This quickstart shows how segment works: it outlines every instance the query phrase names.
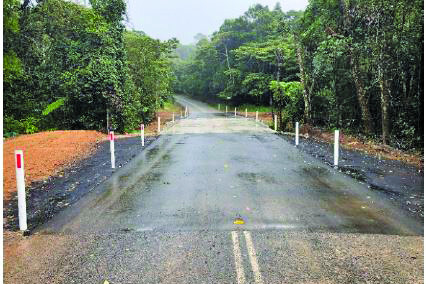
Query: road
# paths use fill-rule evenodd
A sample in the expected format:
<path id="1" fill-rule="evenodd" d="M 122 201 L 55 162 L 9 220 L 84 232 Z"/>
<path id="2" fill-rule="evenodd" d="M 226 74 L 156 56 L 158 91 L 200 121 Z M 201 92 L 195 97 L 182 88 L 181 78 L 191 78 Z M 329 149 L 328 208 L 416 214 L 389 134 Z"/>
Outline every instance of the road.
<path id="1" fill-rule="evenodd" d="M 188 107 L 189 115 L 164 129 L 161 136 L 124 167 L 116 171 L 113 176 L 73 206 L 63 211 L 31 236 L 16 243 L 17 253 L 5 261 L 5 283 L 103 283 L 107 280 L 111 283 L 257 283 L 423 283 L 423 226 L 361 183 L 314 159 L 283 139 L 266 126 L 253 120 L 222 113 L 202 103 L 178 95 L 177 101 Z"/>

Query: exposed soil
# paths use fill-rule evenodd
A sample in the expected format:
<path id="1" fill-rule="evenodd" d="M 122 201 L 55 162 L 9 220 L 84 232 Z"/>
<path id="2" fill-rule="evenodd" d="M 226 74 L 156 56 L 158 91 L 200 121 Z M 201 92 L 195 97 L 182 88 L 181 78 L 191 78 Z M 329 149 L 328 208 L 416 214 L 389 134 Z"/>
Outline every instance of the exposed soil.
<path id="1" fill-rule="evenodd" d="M 42 132 L 30 135 L 24 135 L 8 139 L 4 141 L 3 150 L 4 156 L 3 160 L 4 178 L 3 182 L 4 194 L 4 199 L 9 200 L 11 196 L 16 190 L 16 182 L 14 153 L 15 148 L 24 150 L 25 175 L 26 183 L 28 185 L 35 181 L 44 179 L 55 174 L 72 163 L 87 156 L 95 148 L 97 143 L 107 138 L 106 135 L 96 131 L 90 131 L 79 130 L 75 131 L 62 131 Z"/>
<path id="2" fill-rule="evenodd" d="M 95 131 L 75 130 L 77 131 L 62 131 L 42 132 L 30 135 L 24 135 L 4 140 L 4 202 L 4 228 L 10 230 L 18 230 L 16 182 L 15 174 L 14 149 L 24 149 L 25 174 L 27 197 L 27 217 L 30 230 L 49 219 L 64 208 L 71 205 L 113 174 L 110 163 L 109 143 L 106 134 Z M 130 134 L 126 133 L 116 135 L 115 150 L 117 169 L 127 163 L 141 151 L 140 132 Z M 145 147 L 157 138 L 157 117 L 145 127 Z M 172 119 L 172 113 L 166 112 L 157 112 L 161 119 L 161 129 Z M 175 114 L 175 120 L 180 119 L 179 114 Z"/>
<path id="3" fill-rule="evenodd" d="M 392 202 L 406 211 L 408 215 L 412 216 L 424 222 L 424 171 L 413 165 L 407 164 L 401 161 L 385 159 L 386 158 L 369 155 L 361 151 L 356 148 L 349 150 L 345 147 L 339 149 L 339 170 L 344 173 L 356 179 L 361 183 L 366 183 L 371 190 L 383 195 L 384 198 L 389 198 Z M 321 160 L 327 164 L 333 167 L 333 145 L 329 143 L 316 139 L 300 137 L 299 148 L 304 151 Z M 294 136 L 284 134 L 281 136 L 294 145 Z"/>
<path id="4" fill-rule="evenodd" d="M 109 142 L 105 140 L 96 144 L 96 148 L 92 150 L 91 155 L 75 162 L 70 166 L 60 171 L 44 180 L 34 181 L 27 187 L 27 211 L 28 225 L 30 230 L 50 219 L 58 212 L 74 203 L 86 194 L 94 189 L 98 185 L 111 176 L 114 171 L 111 167 L 110 161 Z M 116 168 L 119 168 L 126 164 L 142 150 L 141 142 L 139 137 L 129 137 L 131 138 L 116 139 L 115 144 Z M 17 198 L 16 193 L 12 193 L 12 198 L 9 202 L 5 201 L 4 207 L 5 229 L 12 230 L 18 229 L 17 208 Z M 156 136 L 146 137 L 145 144 L 146 146 L 155 140 Z"/>

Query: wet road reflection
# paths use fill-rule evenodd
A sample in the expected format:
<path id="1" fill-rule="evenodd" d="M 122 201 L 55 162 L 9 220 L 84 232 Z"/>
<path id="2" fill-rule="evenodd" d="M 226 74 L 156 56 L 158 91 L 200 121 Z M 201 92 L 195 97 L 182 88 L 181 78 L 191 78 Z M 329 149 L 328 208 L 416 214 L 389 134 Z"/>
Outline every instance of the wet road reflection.
<path id="1" fill-rule="evenodd" d="M 115 173 L 112 178 L 98 188 L 90 195 L 49 222 L 42 230 L 68 232 L 102 232 L 126 230 L 142 231 L 233 230 L 241 228 L 253 230 L 301 230 L 335 232 L 351 232 L 414 235 L 423 233 L 423 226 L 378 196 L 363 183 L 344 175 L 302 152 L 276 135 L 266 126 L 253 120 L 217 112 L 203 104 L 178 96 L 178 101 L 190 109 L 189 117 L 178 121 L 164 130 L 162 136 L 143 151 L 130 163 Z M 244 224 L 235 224 L 236 217 L 244 220 Z"/>

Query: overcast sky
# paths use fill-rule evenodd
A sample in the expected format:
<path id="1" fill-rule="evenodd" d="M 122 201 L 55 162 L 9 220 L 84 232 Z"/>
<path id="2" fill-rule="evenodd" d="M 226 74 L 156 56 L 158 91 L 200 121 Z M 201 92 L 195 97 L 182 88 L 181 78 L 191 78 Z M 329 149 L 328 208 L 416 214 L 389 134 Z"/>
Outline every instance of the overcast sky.
<path id="1" fill-rule="evenodd" d="M 281 6 L 284 11 L 293 10 L 303 10 L 307 7 L 308 0 L 257 0 L 259 1 L 251 0 L 128 0 L 128 6 L 127 8 L 129 20 L 128 27 L 146 32 L 149 36 L 163 40 L 166 40 L 174 37 L 178 38 L 181 43 L 186 44 L 194 42 L 194 36 L 198 33 L 209 35 L 218 29 L 225 19 L 239 17 L 251 6 L 257 3 L 264 5 L 268 5 L 271 10 L 277 2 L 280 2 Z"/>

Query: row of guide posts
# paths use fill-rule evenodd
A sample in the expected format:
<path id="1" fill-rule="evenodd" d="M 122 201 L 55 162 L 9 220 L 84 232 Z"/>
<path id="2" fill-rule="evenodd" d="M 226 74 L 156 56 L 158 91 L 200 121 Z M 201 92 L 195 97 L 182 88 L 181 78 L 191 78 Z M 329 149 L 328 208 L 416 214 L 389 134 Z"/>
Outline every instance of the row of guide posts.
<path id="1" fill-rule="evenodd" d="M 24 161 L 24 155 L 23 150 L 15 150 L 14 154 L 15 154 L 16 179 L 17 183 L 18 207 L 18 211 L 19 227 L 20 231 L 24 231 L 24 232 L 28 230 L 26 210 L 26 201 L 25 184 Z M 109 131 L 108 135 L 108 139 L 110 142 L 111 166 L 112 169 L 115 169 L 115 144 L 114 146 L 115 136 L 114 131 Z M 145 145 L 145 128 L 143 123 L 140 126 L 141 138 L 141 142 L 143 148 Z M 160 126 L 161 119 L 158 115 L 158 132 L 159 134 L 161 129 Z M 186 105 L 185 110 L 185 117 L 189 116 L 188 115 L 188 108 Z M 172 118 L 172 122 L 175 123 L 175 114 L 173 111 Z M 181 116 L 182 118 L 182 111 Z"/>
<path id="2" fill-rule="evenodd" d="M 339 130 L 335 130 L 334 133 L 334 166 L 338 168 L 339 152 Z M 299 122 L 295 122 L 295 146 L 299 146 Z M 274 130 L 277 131 L 278 129 L 278 119 L 277 115 L 274 115 Z M 235 106 L 234 111 L 234 117 L 238 116 L 237 115 L 237 109 Z M 258 122 L 258 111 L 256 111 L 255 121 Z M 225 114 L 227 114 L 228 110 L 228 106 L 225 106 Z M 245 110 L 245 115 L 246 119 L 248 117 L 247 112 L 247 107 Z M 220 111 L 221 106 L 222 105 L 218 104 L 218 110 Z"/>
<path id="3" fill-rule="evenodd" d="M 27 231 L 28 227 L 27 225 L 26 206 L 25 181 L 24 166 L 24 157 L 23 150 L 15 150 L 16 179 L 17 183 L 18 209 L 19 227 L 21 231 Z M 108 135 L 110 142 L 111 161 L 111 165 L 112 169 L 115 169 L 115 151 L 114 144 L 115 136 L 113 131 L 110 131 Z M 337 167 L 338 165 L 339 151 L 339 130 L 335 130 L 334 141 L 334 166 Z M 299 122 L 296 122 L 295 127 L 295 146 L 299 146 Z M 141 143 L 144 148 L 145 145 L 145 133 L 144 124 L 141 124 Z M 277 117 L 275 114 L 274 121 L 274 127 L 277 131 Z M 161 119 L 158 116 L 158 132 L 160 132 L 160 123 Z M 189 108 L 185 107 L 185 117 L 187 117 Z M 256 111 L 256 122 L 258 122 L 258 111 Z M 236 107 L 234 110 L 234 115 L 236 118 Z M 245 111 L 245 116 L 247 119 L 247 108 Z M 174 112 L 171 120 L 174 122 Z M 219 105 L 219 111 L 220 109 L 220 103 Z M 227 111 L 227 105 L 226 107 L 226 113 Z"/>
<path id="4" fill-rule="evenodd" d="M 115 155 L 114 142 L 115 138 L 114 133 L 113 131 L 110 131 L 108 135 L 110 142 L 111 163 L 111 168 L 115 170 Z M 144 124 L 141 124 L 140 128 L 141 138 L 141 142 L 143 148 L 145 145 L 145 131 Z M 157 128 L 158 133 L 162 132 L 161 131 L 161 117 L 159 116 L 158 115 Z M 185 117 L 189 116 L 188 115 L 188 108 L 189 107 L 185 106 Z M 172 116 L 172 123 L 176 122 L 175 121 L 175 114 L 173 111 Z M 182 116 L 182 110 L 181 112 L 181 118 Z"/>

